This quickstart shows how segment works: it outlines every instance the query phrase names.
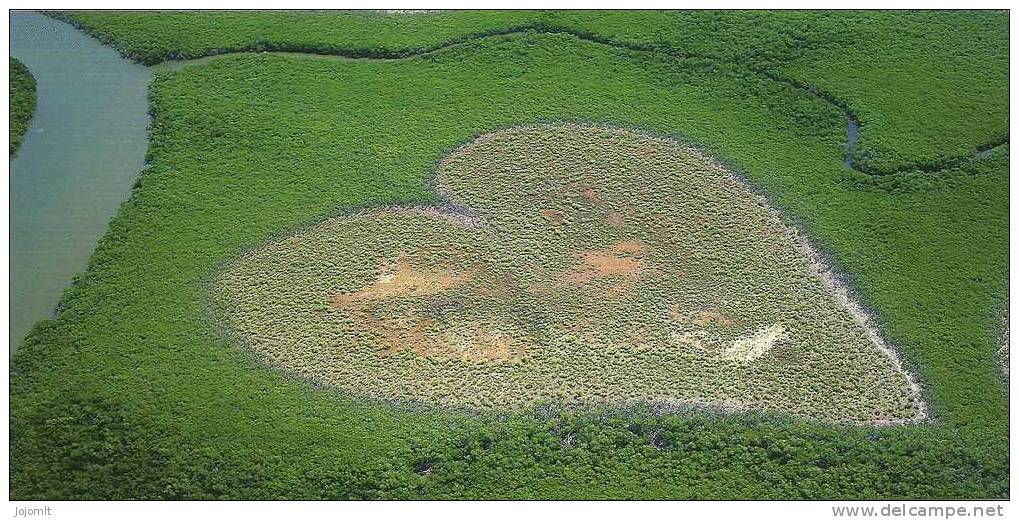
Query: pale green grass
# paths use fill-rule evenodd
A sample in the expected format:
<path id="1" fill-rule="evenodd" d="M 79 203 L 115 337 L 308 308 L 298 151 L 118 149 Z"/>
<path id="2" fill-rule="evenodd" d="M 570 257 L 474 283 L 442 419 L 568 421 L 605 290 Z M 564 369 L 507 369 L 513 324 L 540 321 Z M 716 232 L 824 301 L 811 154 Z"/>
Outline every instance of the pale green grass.
<path id="1" fill-rule="evenodd" d="M 484 135 L 442 160 L 435 182 L 449 209 L 382 209 L 334 219 L 253 251 L 229 266 L 213 285 L 226 321 L 241 341 L 274 367 L 362 397 L 487 409 L 527 406 L 546 401 L 607 404 L 653 403 L 761 410 L 836 422 L 899 422 L 923 414 L 910 380 L 841 292 L 832 287 L 799 236 L 759 197 L 728 171 L 687 145 L 626 130 L 567 125 L 517 128 Z"/>

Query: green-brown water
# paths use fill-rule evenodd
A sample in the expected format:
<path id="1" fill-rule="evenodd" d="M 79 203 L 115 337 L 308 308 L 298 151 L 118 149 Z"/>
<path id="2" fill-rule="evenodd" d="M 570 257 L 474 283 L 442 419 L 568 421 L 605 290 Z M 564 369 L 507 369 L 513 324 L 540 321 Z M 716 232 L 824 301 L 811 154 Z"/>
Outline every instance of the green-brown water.
<path id="1" fill-rule="evenodd" d="M 51 316 L 61 294 L 76 274 L 83 271 L 95 246 L 121 202 L 129 198 L 133 181 L 143 167 L 147 140 L 147 90 L 152 74 L 147 68 L 124 60 L 114 51 L 64 23 L 35 13 L 12 12 L 9 19 L 11 54 L 27 65 L 37 81 L 38 103 L 22 147 L 10 164 L 10 325 L 11 353 L 35 322 Z"/>

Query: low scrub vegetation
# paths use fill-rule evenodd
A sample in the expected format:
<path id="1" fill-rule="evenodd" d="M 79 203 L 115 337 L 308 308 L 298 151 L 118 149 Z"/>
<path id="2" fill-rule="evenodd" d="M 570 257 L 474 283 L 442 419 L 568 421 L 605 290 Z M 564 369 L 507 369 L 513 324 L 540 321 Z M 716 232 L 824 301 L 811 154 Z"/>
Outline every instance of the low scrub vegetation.
<path id="1" fill-rule="evenodd" d="M 516 408 L 541 402 L 628 404 L 645 402 L 781 412 L 835 422 L 902 422 L 922 415 L 912 386 L 889 353 L 826 283 L 802 242 L 765 203 L 727 171 L 687 146 L 629 131 L 569 125 L 512 129 L 480 137 L 442 161 L 435 181 L 446 204 L 468 215 L 436 210 L 379 210 L 333 220 L 245 255 L 214 283 L 229 321 L 244 343 L 286 371 L 362 396 L 477 408 Z"/>

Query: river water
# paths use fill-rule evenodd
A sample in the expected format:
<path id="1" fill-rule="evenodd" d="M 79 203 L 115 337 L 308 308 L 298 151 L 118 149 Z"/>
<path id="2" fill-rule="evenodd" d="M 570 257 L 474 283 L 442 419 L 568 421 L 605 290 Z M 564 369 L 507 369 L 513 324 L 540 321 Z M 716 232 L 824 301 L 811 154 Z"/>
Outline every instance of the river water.
<path id="1" fill-rule="evenodd" d="M 21 148 L 10 164 L 10 354 L 35 322 L 51 316 L 61 293 L 76 274 L 85 270 L 89 258 L 119 205 L 130 196 L 132 184 L 144 165 L 148 121 L 147 89 L 153 75 L 146 67 L 124 60 L 117 53 L 66 24 L 32 12 L 12 12 L 9 18 L 11 55 L 25 63 L 37 82 L 37 107 Z"/>

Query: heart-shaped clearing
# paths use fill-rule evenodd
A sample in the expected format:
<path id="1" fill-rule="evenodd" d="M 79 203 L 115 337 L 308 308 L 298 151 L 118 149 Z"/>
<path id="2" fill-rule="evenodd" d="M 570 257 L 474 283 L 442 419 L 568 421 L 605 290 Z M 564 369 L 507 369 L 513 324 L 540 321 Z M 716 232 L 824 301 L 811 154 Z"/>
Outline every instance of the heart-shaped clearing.
<path id="1" fill-rule="evenodd" d="M 362 396 L 479 408 L 514 407 L 542 401 L 622 404 L 644 402 L 772 411 L 837 422 L 895 423 L 924 416 L 915 385 L 845 293 L 833 282 L 804 241 L 758 196 L 727 170 L 687 145 L 627 130 L 571 125 L 514 128 L 485 135 L 452 153 L 440 163 L 435 185 L 452 206 L 471 210 L 387 208 L 334 219 L 248 253 L 233 263 L 212 283 L 217 307 L 227 326 L 267 362 L 288 372 Z"/>

